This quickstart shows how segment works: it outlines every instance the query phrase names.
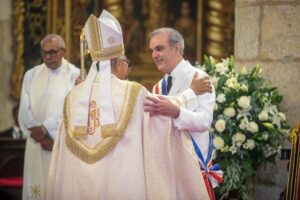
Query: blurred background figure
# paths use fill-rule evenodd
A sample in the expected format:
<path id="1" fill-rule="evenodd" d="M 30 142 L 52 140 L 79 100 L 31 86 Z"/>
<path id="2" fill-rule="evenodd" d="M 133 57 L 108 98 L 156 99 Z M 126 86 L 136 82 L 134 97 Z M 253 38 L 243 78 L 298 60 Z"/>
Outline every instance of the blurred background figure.
<path id="1" fill-rule="evenodd" d="M 143 43 L 143 36 L 144 36 L 142 27 L 140 21 L 141 20 L 137 18 L 136 13 L 137 8 L 136 10 L 133 0 L 126 0 L 122 2 L 122 9 L 123 7 L 121 18 L 119 19 L 123 32 L 124 44 L 127 56 L 131 59 L 134 64 L 138 63 L 139 61 L 138 53 L 142 48 L 144 44 Z"/>
<path id="2" fill-rule="evenodd" d="M 188 1 L 183 1 L 181 2 L 180 13 L 180 17 L 176 20 L 175 25 L 175 29 L 179 32 L 181 33 L 184 38 L 185 42 L 184 51 L 184 58 L 188 60 L 192 63 L 196 62 L 195 61 L 196 47 L 196 23 L 194 19 L 193 18 L 192 19 L 190 6 Z"/>

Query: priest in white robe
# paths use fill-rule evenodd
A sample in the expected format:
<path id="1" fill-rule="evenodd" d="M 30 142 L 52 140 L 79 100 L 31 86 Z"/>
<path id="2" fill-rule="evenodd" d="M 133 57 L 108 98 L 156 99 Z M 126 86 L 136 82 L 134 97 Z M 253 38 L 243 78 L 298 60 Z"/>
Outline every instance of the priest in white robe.
<path id="1" fill-rule="evenodd" d="M 116 19 L 109 12 L 103 11 L 99 19 L 91 14 L 84 28 L 84 33 L 93 62 L 86 80 L 71 90 L 66 99 L 64 107 L 64 120 L 54 144 L 53 155 L 50 167 L 47 185 L 46 199 L 80 200 L 85 199 L 109 199 L 113 200 L 124 199 L 161 199 L 165 200 L 184 199 L 209 199 L 199 168 L 197 158 L 187 132 L 178 132 L 173 126 L 171 118 L 167 117 L 149 117 L 149 113 L 144 112 L 144 101 L 149 94 L 147 90 L 137 83 L 121 80 L 111 74 L 111 60 L 124 54 L 124 50 L 121 27 Z M 191 96 L 183 96 L 173 100 L 179 105 Z"/>
<path id="2" fill-rule="evenodd" d="M 23 191 L 22 200 L 33 199 L 44 199 L 45 185 L 51 158 L 52 148 L 56 133 L 62 119 L 63 113 L 63 106 L 66 95 L 74 85 L 76 77 L 79 75 L 79 69 L 63 58 L 65 50 L 65 43 L 61 36 L 54 34 L 48 34 L 41 42 L 41 51 L 43 63 L 27 71 L 24 77 L 21 96 L 19 115 L 19 122 L 21 130 L 27 137 L 25 152 Z"/>

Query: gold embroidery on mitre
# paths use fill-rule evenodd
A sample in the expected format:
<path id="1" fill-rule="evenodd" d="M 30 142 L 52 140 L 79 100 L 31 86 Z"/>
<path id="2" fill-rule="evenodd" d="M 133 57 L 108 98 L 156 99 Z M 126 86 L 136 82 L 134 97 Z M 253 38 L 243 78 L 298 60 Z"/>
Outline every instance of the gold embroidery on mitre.
<path id="1" fill-rule="evenodd" d="M 111 36 L 111 37 L 108 38 L 108 43 L 113 44 L 115 42 L 115 38 Z"/>
<path id="2" fill-rule="evenodd" d="M 125 52 L 123 43 L 119 45 L 107 48 L 104 48 L 103 41 L 101 36 L 102 34 L 101 27 L 99 23 L 99 20 L 92 14 L 91 14 L 86 23 L 88 24 L 88 30 L 90 33 L 89 35 L 91 39 L 89 50 L 91 57 L 93 61 L 97 61 L 108 60 L 117 57 L 121 55 Z M 108 38 L 110 44 L 114 43 L 115 42 L 115 38 L 111 37 Z"/>
<path id="3" fill-rule="evenodd" d="M 67 134 L 66 135 L 66 144 L 69 150 L 80 159 L 85 162 L 89 164 L 95 163 L 103 157 L 115 147 L 122 138 L 126 131 L 128 125 L 131 118 L 131 115 L 135 106 L 136 100 L 142 86 L 137 83 L 131 82 L 127 82 L 126 94 L 123 105 L 122 112 L 116 124 L 112 124 L 103 126 L 101 126 L 101 132 L 103 139 L 95 146 L 91 148 L 87 146 L 82 142 L 83 138 L 76 138 L 72 129 L 70 121 L 70 110 L 69 103 L 70 94 L 66 97 L 64 108 L 64 122 Z"/>

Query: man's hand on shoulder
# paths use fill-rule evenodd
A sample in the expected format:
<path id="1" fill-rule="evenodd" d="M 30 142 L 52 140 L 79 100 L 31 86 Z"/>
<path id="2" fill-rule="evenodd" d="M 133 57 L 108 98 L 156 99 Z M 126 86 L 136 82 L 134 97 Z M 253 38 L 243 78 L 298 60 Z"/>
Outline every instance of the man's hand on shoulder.
<path id="1" fill-rule="evenodd" d="M 150 113 L 150 116 L 154 116 L 158 115 L 167 116 L 171 117 L 176 118 L 179 116 L 180 112 L 180 108 L 171 102 L 170 100 L 163 96 L 147 96 L 145 101 L 144 104 L 144 111 Z"/>
<path id="2" fill-rule="evenodd" d="M 200 78 L 197 72 L 196 72 L 194 76 L 190 87 L 194 92 L 196 95 L 200 95 L 205 93 L 207 92 L 211 93 L 212 91 L 212 85 L 210 80 L 208 76 L 206 76 L 202 78 Z"/>

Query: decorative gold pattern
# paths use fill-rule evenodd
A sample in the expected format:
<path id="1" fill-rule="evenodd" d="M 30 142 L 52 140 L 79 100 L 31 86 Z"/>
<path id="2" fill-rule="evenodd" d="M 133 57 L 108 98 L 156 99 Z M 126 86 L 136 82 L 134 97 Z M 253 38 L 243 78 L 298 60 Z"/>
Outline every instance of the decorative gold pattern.
<path id="1" fill-rule="evenodd" d="M 66 144 L 70 151 L 79 158 L 83 161 L 89 164 L 95 163 L 97 161 L 107 154 L 108 152 L 112 150 L 115 145 L 121 140 L 126 130 L 132 114 L 138 94 L 139 94 L 141 87 L 138 83 L 131 82 L 127 82 L 127 86 L 125 99 L 122 112 L 116 124 L 109 125 L 105 126 L 101 126 L 101 132 L 103 139 L 96 146 L 92 148 L 88 147 L 81 142 L 81 139 L 76 138 L 76 133 L 72 129 L 70 119 L 70 112 L 69 103 L 70 94 L 66 97 L 64 108 L 64 122 L 67 134 L 66 135 Z"/>
<path id="2" fill-rule="evenodd" d="M 204 36 L 206 45 L 204 47 L 204 54 L 212 56 L 219 59 L 222 58 L 227 57 L 233 53 L 233 42 L 234 36 L 233 38 L 234 19 L 233 21 L 234 15 L 234 0 L 226 0 L 222 1 L 216 0 L 211 0 L 206 2 L 205 10 L 207 10 L 205 14 L 204 21 L 205 25 L 204 30 Z"/>
<path id="3" fill-rule="evenodd" d="M 202 58 L 202 52 L 203 44 L 202 40 L 203 30 L 202 26 L 203 16 L 203 0 L 198 0 L 197 3 L 197 22 L 198 22 L 196 26 L 197 31 L 196 42 L 197 42 L 196 49 L 196 60 L 200 62 L 201 62 Z"/>
<path id="4" fill-rule="evenodd" d="M 292 142 L 293 146 L 292 146 L 294 150 L 296 147 L 297 137 L 300 132 L 300 122 L 297 126 L 292 129 L 291 134 Z"/>
<path id="5" fill-rule="evenodd" d="M 121 3 L 122 5 L 122 0 L 103 0 L 103 7 L 114 16 L 118 19 L 121 17 L 122 17 L 122 9 L 121 11 L 122 6 Z"/>
<path id="6" fill-rule="evenodd" d="M 70 0 L 65 0 L 65 34 L 66 32 L 65 39 L 66 45 L 67 47 L 71 47 L 72 46 L 71 43 L 72 42 L 71 39 L 71 15 L 72 1 Z M 66 48 L 66 58 L 69 59 L 71 58 L 71 48 Z"/>
<path id="7" fill-rule="evenodd" d="M 25 12 L 24 8 L 24 4 L 23 0 L 16 0 L 13 5 L 14 7 L 13 18 L 14 16 L 14 33 L 16 46 L 15 51 L 16 52 L 15 59 L 15 64 L 11 78 L 12 86 L 11 96 L 18 100 L 20 99 L 22 80 L 23 75 L 24 71 L 24 61 L 23 57 L 24 51 L 24 34 L 23 36 L 24 30 L 23 24 L 24 22 L 24 12 Z"/>
<path id="8" fill-rule="evenodd" d="M 30 187 L 31 199 L 36 200 L 42 199 L 41 198 L 41 190 L 40 185 L 33 185 Z"/>

